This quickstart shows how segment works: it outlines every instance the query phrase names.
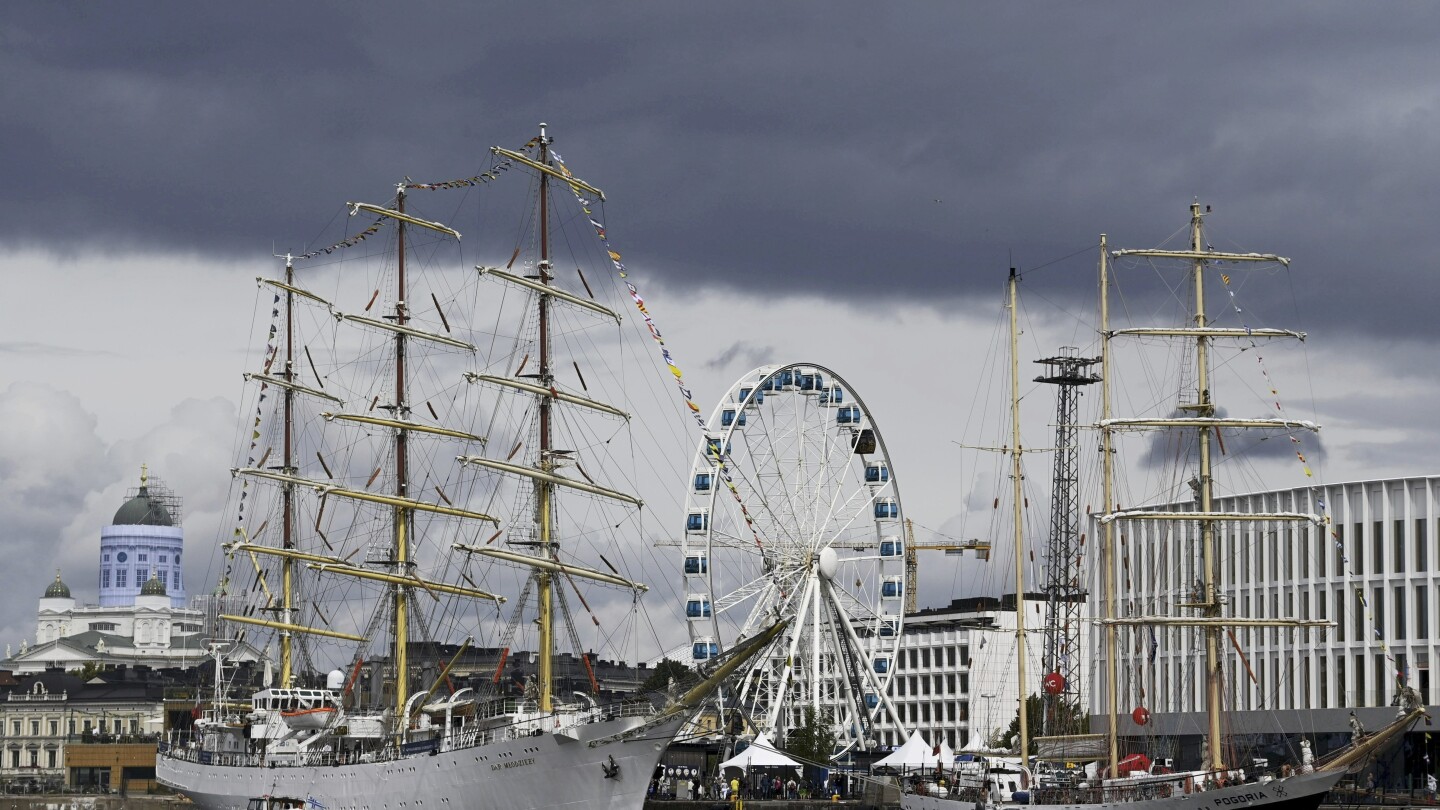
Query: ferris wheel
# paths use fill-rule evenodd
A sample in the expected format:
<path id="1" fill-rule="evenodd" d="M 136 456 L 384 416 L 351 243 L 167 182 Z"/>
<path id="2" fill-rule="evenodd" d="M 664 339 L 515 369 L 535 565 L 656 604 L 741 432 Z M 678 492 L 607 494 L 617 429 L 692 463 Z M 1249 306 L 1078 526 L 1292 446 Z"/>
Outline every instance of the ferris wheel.
<path id="1" fill-rule="evenodd" d="M 751 662 L 728 697 L 754 728 L 779 742 L 814 718 L 831 725 L 837 753 L 874 744 L 873 725 L 883 710 L 896 714 L 886 694 L 903 633 L 905 576 L 902 514 L 896 480 L 879 430 L 854 390 L 831 370 L 808 363 L 756 368 L 733 385 L 712 416 L 690 473 L 683 547 L 687 621 L 693 659 L 702 663 L 782 618 L 790 620 L 785 634 Z"/>

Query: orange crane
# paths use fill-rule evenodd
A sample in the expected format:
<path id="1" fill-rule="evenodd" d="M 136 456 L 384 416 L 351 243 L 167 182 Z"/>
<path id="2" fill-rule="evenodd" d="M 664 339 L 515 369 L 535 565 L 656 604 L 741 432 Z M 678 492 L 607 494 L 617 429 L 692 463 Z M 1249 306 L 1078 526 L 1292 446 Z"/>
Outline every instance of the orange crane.
<path id="1" fill-rule="evenodd" d="M 918 583 L 918 551 L 943 551 L 949 554 L 961 554 L 966 551 L 974 551 L 980 560 L 988 560 L 992 544 L 978 539 L 958 540 L 952 542 L 919 544 L 914 541 L 913 520 L 906 518 L 905 523 L 905 614 L 913 614 L 917 611 L 916 595 Z"/>

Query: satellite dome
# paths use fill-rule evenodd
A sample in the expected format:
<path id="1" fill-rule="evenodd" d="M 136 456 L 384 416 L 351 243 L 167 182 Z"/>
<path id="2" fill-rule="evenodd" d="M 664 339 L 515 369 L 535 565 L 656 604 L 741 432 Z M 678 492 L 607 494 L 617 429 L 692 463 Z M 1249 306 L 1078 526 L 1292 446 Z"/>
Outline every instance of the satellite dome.
<path id="1" fill-rule="evenodd" d="M 44 598 L 62 598 L 67 599 L 72 598 L 71 592 L 67 585 L 61 580 L 58 569 L 54 580 L 44 592 Z"/>
<path id="2" fill-rule="evenodd" d="M 165 584 L 160 580 L 156 574 L 152 573 L 152 577 L 142 585 L 140 596 L 167 596 Z"/>

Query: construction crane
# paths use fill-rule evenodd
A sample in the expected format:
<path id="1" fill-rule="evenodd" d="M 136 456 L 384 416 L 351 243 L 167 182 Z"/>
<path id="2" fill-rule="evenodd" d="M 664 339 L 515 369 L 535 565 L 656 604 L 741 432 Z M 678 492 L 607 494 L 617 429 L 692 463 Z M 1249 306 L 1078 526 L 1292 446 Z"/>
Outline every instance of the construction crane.
<path id="1" fill-rule="evenodd" d="M 905 614 L 914 614 L 917 609 L 918 562 L 917 551 L 943 551 L 949 554 L 960 554 L 966 551 L 974 551 L 980 560 L 988 560 L 991 547 L 990 542 L 977 539 L 959 540 L 943 543 L 917 544 L 914 538 L 913 521 L 907 518 L 905 522 Z"/>

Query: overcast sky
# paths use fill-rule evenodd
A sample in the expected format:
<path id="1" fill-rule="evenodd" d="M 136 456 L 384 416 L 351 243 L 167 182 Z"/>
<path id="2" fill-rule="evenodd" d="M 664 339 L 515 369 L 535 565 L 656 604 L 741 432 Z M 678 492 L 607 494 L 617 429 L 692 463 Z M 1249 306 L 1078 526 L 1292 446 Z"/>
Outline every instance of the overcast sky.
<path id="1" fill-rule="evenodd" d="M 1440 9 L 1429 3 L 862 3 L 566 4 L 17 4 L 0 21 L 0 280 L 0 546 L 0 641 L 34 640 L 34 600 L 59 566 L 81 599 L 94 598 L 97 538 L 145 461 L 186 499 L 188 547 L 211 546 L 220 530 L 251 324 L 252 277 L 275 269 L 270 253 L 310 249 L 343 200 L 380 199 L 398 178 L 451 179 L 485 167 L 490 144 L 519 146 L 546 120 L 568 162 L 606 190 L 608 224 L 707 411 L 740 373 L 760 362 L 813 361 L 838 370 L 862 391 L 888 441 L 909 514 L 927 531 L 978 535 L 997 487 L 956 443 L 975 442 L 977 384 L 988 367 L 1006 267 L 1021 267 L 1032 305 L 1026 343 L 1033 356 L 1094 341 L 1075 316 L 1092 308 L 1096 245 L 1150 247 L 1183 228 L 1191 199 L 1215 206 L 1209 238 L 1217 249 L 1275 252 L 1295 260 L 1263 314 L 1312 334 L 1300 358 L 1273 363 L 1307 379 L 1290 389 L 1325 427 L 1324 480 L 1434 472 L 1439 284 L 1432 259 L 1440 159 Z M 926 568 L 921 604 L 939 604 L 983 578 L 951 560 Z M 1034 445 L 1047 444 L 1049 393 L 1035 403 Z M 191 590 L 214 573 L 192 552 Z"/>

